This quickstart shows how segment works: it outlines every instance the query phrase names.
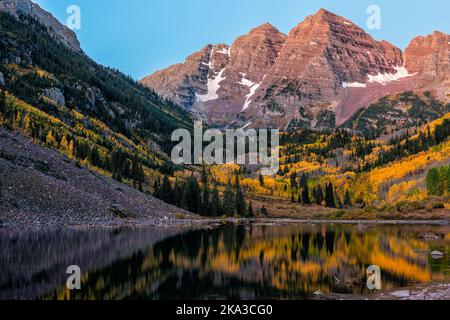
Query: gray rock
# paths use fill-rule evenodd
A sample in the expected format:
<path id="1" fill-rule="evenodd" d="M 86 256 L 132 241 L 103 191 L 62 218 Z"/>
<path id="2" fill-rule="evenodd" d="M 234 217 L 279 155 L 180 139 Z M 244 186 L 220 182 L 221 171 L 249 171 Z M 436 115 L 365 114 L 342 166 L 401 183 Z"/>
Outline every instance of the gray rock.
<path id="1" fill-rule="evenodd" d="M 439 251 L 432 251 L 431 253 L 431 257 L 434 259 L 439 259 L 443 257 L 444 255 L 444 253 Z"/>
<path id="2" fill-rule="evenodd" d="M 421 238 L 425 240 L 435 240 L 439 239 L 439 236 L 433 233 L 427 233 L 429 234 L 425 234 L 418 237 Z"/>
<path id="3" fill-rule="evenodd" d="M 391 295 L 392 295 L 398 298 L 405 298 L 410 296 L 410 292 L 407 290 L 399 290 L 401 291 L 396 291 L 391 293 Z"/>
<path id="4" fill-rule="evenodd" d="M 56 103 L 57 104 L 61 106 L 65 106 L 65 98 L 62 92 L 59 88 L 48 88 L 50 89 L 45 89 L 44 93 L 44 97 L 45 96 Z"/>
<path id="5" fill-rule="evenodd" d="M 5 85 L 5 80 L 3 75 L 0 71 L 0 85 Z"/>

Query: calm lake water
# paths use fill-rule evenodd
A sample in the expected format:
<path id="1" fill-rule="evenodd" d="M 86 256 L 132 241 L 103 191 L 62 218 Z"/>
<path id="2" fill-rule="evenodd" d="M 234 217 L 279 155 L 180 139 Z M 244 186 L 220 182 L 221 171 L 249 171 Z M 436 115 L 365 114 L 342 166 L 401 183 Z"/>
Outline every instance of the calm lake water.
<path id="1" fill-rule="evenodd" d="M 333 224 L 255 224 L 227 225 L 183 233 L 166 229 L 122 229 L 82 230 L 68 229 L 48 231 L 23 231 L 0 229 L 0 299 L 20 298 L 27 299 L 220 299 L 228 298 L 247 299 L 263 298 L 294 299 L 312 298 L 314 292 L 365 295 L 373 294 L 366 288 L 365 270 L 370 265 L 380 265 L 382 280 L 382 288 L 389 290 L 417 283 L 450 282 L 450 226 L 412 225 L 355 225 Z M 82 271 L 81 290 L 68 290 L 65 286 L 67 277 L 66 270 L 69 265 L 79 265 Z M 435 250 L 444 253 L 443 258 L 433 258 L 430 253 Z M 435 235 L 438 239 L 429 239 L 424 235 Z"/>

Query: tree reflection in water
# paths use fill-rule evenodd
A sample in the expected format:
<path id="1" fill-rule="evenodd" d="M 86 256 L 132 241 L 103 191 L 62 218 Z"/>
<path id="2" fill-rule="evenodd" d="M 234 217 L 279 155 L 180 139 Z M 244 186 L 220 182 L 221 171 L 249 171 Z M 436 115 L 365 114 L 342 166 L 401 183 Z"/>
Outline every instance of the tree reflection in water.
<path id="1" fill-rule="evenodd" d="M 449 229 L 445 227 L 382 225 L 372 226 L 340 225 L 254 225 L 226 226 L 214 229 L 189 232 L 166 239 L 124 258 L 118 259 L 106 267 L 84 275 L 81 291 L 60 290 L 46 297 L 62 299 L 171 299 L 238 298 L 242 299 L 265 298 L 308 298 L 317 290 L 327 293 L 371 294 L 366 288 L 365 270 L 370 265 L 375 264 L 381 267 L 383 289 L 391 289 L 417 282 L 442 281 L 450 280 L 450 272 L 448 264 L 449 242 Z M 418 237 L 426 229 L 442 235 L 439 240 L 431 241 L 424 240 Z M 436 249 L 445 251 L 445 257 L 439 260 L 430 259 L 429 252 Z"/>

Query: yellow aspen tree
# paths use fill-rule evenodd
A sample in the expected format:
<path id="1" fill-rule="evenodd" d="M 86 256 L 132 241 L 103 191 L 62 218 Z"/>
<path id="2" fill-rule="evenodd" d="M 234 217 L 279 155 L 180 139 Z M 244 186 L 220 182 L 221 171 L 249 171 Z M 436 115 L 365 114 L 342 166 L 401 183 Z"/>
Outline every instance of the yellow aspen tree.
<path id="1" fill-rule="evenodd" d="M 23 133 L 27 135 L 30 135 L 31 133 L 31 122 L 30 117 L 27 113 L 24 117 L 23 122 Z"/>
<path id="2" fill-rule="evenodd" d="M 61 139 L 60 146 L 61 150 L 66 153 L 68 150 L 68 142 L 66 136 L 67 135 L 63 135 Z"/>
<path id="3" fill-rule="evenodd" d="M 46 137 L 46 145 L 52 147 L 56 146 L 56 140 L 54 136 L 53 135 L 51 130 L 49 130 Z"/>
<path id="4" fill-rule="evenodd" d="M 22 121 L 22 113 L 19 111 L 17 114 L 17 115 L 14 119 L 13 123 L 13 127 L 17 129 L 20 129 Z"/>
<path id="5" fill-rule="evenodd" d="M 70 140 L 69 147 L 68 145 L 67 153 L 69 157 L 69 158 L 73 158 L 74 154 L 74 140 Z"/>

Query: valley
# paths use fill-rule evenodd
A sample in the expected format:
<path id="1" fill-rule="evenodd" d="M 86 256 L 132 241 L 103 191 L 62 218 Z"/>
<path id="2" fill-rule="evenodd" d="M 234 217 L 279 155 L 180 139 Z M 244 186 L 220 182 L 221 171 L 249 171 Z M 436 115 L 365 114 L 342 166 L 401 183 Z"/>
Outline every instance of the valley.
<path id="1" fill-rule="evenodd" d="M 386 41 L 378 40 L 352 21 L 322 8 L 306 18 L 286 34 L 267 22 L 236 38 L 231 44 L 206 44 L 183 61 L 139 79 L 96 62 L 84 51 L 77 34 L 31 0 L 0 0 L 0 283 L 0 299 L 84 300 L 277 299 L 375 299 L 449 299 L 450 267 L 450 37 L 445 30 L 415 36 L 404 50 Z M 235 129 L 279 132 L 279 140 L 243 137 L 244 143 L 235 148 Z M 375 265 L 381 268 L 382 291 L 374 292 L 366 284 L 366 267 Z M 213 156 L 227 155 L 226 160 L 208 164 L 197 156 L 202 153 L 202 143 L 218 143 Z M 67 289 L 66 282 L 68 265 L 80 267 L 82 291 Z M 267 147 L 279 166 L 271 173 L 266 164 L 231 161 L 263 158 L 260 149 Z M 188 158 L 187 163 L 175 158 L 177 139 L 189 136 L 179 158 Z M 186 314 L 208 310 L 180 310 Z"/>
<path id="2" fill-rule="evenodd" d="M 286 37 L 268 23 L 237 39 L 231 47 L 226 45 L 208 46 L 200 53 L 188 58 L 189 64 L 173 66 L 162 73 L 170 73 L 172 68 L 180 69 L 178 76 L 188 72 L 199 81 L 194 87 L 202 88 L 204 77 L 211 78 L 211 71 L 219 81 L 207 82 L 207 90 L 190 91 L 188 100 L 179 100 L 176 78 L 156 84 L 158 73 L 138 83 L 116 70 L 98 65 L 77 49 L 47 31 L 45 26 L 56 22 L 33 12 L 41 12 L 35 7 L 27 11 L 9 2 L 6 11 L 14 16 L 2 13 L 0 46 L 1 58 L 0 122 L 4 128 L 5 143 L 1 150 L 3 159 L 13 165 L 25 155 L 5 148 L 12 139 L 19 141 L 8 145 L 20 148 L 22 143 L 40 150 L 51 150 L 76 167 L 84 168 L 98 176 L 135 189 L 148 199 L 155 197 L 174 206 L 205 217 L 222 218 L 258 218 L 277 217 L 303 219 L 447 219 L 449 210 L 449 159 L 450 105 L 440 89 L 448 79 L 447 65 L 444 58 L 438 76 L 428 81 L 429 55 L 443 58 L 449 51 L 441 33 L 413 40 L 405 54 L 421 56 L 417 60 L 404 56 L 400 50 L 385 42 L 376 42 L 354 24 L 325 10 L 309 17 Z M 344 96 L 353 101 L 347 90 L 365 90 L 371 94 L 375 92 L 373 85 L 385 86 L 384 94 L 400 89 L 404 92 L 378 97 L 365 107 L 346 115 L 347 121 L 340 120 L 336 110 L 323 113 L 317 118 L 310 118 L 311 112 L 301 103 L 300 114 L 281 127 L 280 170 L 273 176 L 263 176 L 260 166 L 228 164 L 200 165 L 179 165 L 172 163 L 169 154 L 175 143 L 170 142 L 170 133 L 179 128 L 193 131 L 193 120 L 199 116 L 208 118 L 209 110 L 196 107 L 196 100 L 207 103 L 233 100 L 220 93 L 240 91 L 245 112 L 255 110 L 256 94 L 267 81 L 277 82 L 268 70 L 283 73 L 279 66 L 287 49 L 297 51 L 309 59 L 319 53 L 311 43 L 297 37 L 297 32 L 312 29 L 311 34 L 302 36 L 330 46 L 350 53 L 350 47 L 340 48 L 343 37 L 357 37 L 359 42 L 351 42 L 353 55 L 358 54 L 362 43 L 385 58 L 356 61 L 355 65 L 342 64 L 345 55 L 337 57 L 328 52 L 327 61 L 348 69 L 343 84 Z M 8 189 L 19 190 L 19 184 L 4 167 L 2 174 L 3 211 L 19 213 L 25 209 L 17 204 Z M 104 204 L 98 206 L 98 211 L 124 219 L 139 215 L 138 204 L 128 201 L 126 206 L 103 198 Z M 262 123 L 241 114 L 247 128 L 258 128 Z M 271 127 L 277 127 L 277 112 L 256 116 L 271 121 Z M 31 162 L 41 161 L 44 173 L 51 170 L 43 160 L 29 158 Z M 33 181 L 30 190 L 47 189 Z M 278 85 L 266 85 L 266 97 Z M 420 77 L 420 90 L 409 82 Z M 220 128 L 220 122 L 209 122 L 209 128 Z M 283 108 L 275 107 L 284 114 L 290 104 L 283 103 Z M 408 88 L 396 85 L 405 80 L 409 83 Z M 53 171 L 52 176 L 68 177 L 62 173 Z M 232 111 L 233 107 L 221 107 L 215 111 L 225 110 Z M 297 71 L 304 77 L 312 70 Z M 252 57 L 252 52 L 258 52 L 259 60 Z M 240 124 L 227 121 L 227 127 Z M 309 82 L 312 87 L 325 85 Z M 203 72 L 201 77 L 194 76 L 197 71 Z M 327 97 L 317 97 L 322 104 Z M 284 94 L 296 94 L 283 89 Z M 434 57 L 432 63 L 441 63 Z M 391 82 L 396 89 L 389 89 Z M 397 72 L 397 76 L 385 76 Z"/>

